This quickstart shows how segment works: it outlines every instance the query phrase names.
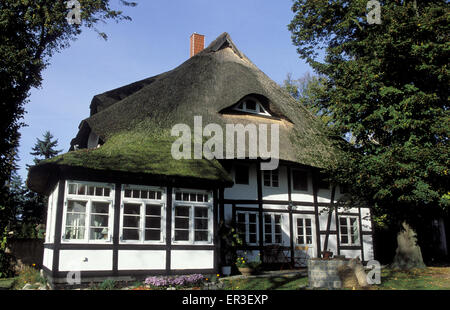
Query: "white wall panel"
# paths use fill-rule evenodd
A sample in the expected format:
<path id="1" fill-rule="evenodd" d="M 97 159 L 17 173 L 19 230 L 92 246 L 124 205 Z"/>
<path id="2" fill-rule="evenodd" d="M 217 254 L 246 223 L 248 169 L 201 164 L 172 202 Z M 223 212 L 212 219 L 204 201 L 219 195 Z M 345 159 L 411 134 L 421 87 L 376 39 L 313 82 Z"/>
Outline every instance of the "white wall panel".
<path id="1" fill-rule="evenodd" d="M 161 270 L 166 268 L 166 250 L 119 250 L 118 255 L 118 269 L 121 270 Z"/>
<path id="2" fill-rule="evenodd" d="M 210 250 L 171 250 L 171 269 L 210 269 L 214 268 L 214 251 Z"/>
<path id="3" fill-rule="evenodd" d="M 113 250 L 60 250 L 59 269 L 61 271 L 91 271 L 108 270 L 112 270 L 112 262 Z"/>

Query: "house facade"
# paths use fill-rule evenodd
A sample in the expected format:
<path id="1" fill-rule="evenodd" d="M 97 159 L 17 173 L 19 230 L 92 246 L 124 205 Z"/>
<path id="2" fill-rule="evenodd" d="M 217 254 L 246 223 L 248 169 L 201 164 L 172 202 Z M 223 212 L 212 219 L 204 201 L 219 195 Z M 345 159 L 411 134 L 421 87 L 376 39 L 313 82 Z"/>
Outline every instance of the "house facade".
<path id="1" fill-rule="evenodd" d="M 319 121 L 255 66 L 234 44 L 225 32 L 204 49 L 198 42 L 204 42 L 204 37 L 195 33 L 191 38 L 191 58 L 171 71 L 95 96 L 90 106 L 91 116 L 81 122 L 77 136 L 72 140 L 70 151 L 31 168 L 26 182 L 31 189 L 49 196 L 43 268 L 52 283 L 66 283 L 68 275 L 79 272 L 81 282 L 100 281 L 106 277 L 127 280 L 158 274 L 219 273 L 222 266 L 228 264 L 221 249 L 219 226 L 222 222 L 235 224 L 244 245 L 239 249 L 268 262 L 274 248 L 278 251 L 272 262 L 283 261 L 297 267 L 304 266 L 308 258 L 321 257 L 324 251 L 368 261 L 374 258 L 371 215 L 369 206 L 341 207 L 340 201 L 346 200 L 345 187 L 327 183 L 322 174 L 325 164 L 335 157 L 333 146 L 327 139 Z M 173 159 L 171 152 L 175 139 L 169 130 L 176 124 L 193 125 L 194 116 L 202 116 L 204 121 L 224 127 L 228 124 L 279 125 L 279 140 L 278 169 L 262 170 L 264 160 L 260 157 L 253 158 L 248 152 L 251 141 L 243 139 L 248 153 L 211 159 Z"/>

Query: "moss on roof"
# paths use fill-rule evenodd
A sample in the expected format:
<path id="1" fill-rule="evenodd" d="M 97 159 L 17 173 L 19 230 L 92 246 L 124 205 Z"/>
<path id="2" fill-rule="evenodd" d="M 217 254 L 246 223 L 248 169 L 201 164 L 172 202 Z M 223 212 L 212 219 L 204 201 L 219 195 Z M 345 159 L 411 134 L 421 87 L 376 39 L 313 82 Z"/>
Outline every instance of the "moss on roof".
<path id="1" fill-rule="evenodd" d="M 172 177 L 189 177 L 226 183 L 232 183 L 232 180 L 217 160 L 197 159 L 190 160 L 186 159 L 174 160 L 171 154 L 171 146 L 177 137 L 171 137 L 169 132 L 162 130 L 157 131 L 153 128 L 152 130 L 148 130 L 138 129 L 117 133 L 113 136 L 103 145 L 94 149 L 83 149 L 69 152 L 41 162 L 36 167 L 44 165 L 57 165 L 86 168 L 97 170 L 102 170 L 121 171 L 131 173 L 141 173 L 153 175 L 160 175 Z"/>

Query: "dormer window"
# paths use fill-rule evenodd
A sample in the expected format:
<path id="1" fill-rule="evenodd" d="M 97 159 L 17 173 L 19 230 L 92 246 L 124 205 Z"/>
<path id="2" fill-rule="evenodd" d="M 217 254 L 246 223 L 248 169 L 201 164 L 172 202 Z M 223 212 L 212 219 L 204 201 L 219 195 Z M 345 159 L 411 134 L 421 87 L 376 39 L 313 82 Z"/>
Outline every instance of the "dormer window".
<path id="1" fill-rule="evenodd" d="M 271 116 L 264 108 L 260 102 L 256 98 L 252 97 L 249 97 L 245 98 L 235 106 L 234 110 L 241 111 L 239 112 L 244 112 L 261 115 L 270 116 Z"/>

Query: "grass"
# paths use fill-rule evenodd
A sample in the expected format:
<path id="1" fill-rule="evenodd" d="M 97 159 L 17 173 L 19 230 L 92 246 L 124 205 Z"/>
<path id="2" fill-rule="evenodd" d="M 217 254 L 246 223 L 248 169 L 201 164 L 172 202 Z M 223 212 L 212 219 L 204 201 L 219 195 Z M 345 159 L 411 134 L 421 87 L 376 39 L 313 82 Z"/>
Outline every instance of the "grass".
<path id="1" fill-rule="evenodd" d="M 7 289 L 11 289 L 13 287 L 15 280 L 15 278 L 8 278 L 4 279 L 0 279 L 0 290 L 3 289 L 3 290 Z"/>
<path id="2" fill-rule="evenodd" d="M 308 285 L 308 278 L 304 276 L 299 275 L 293 276 L 285 276 L 282 275 L 278 276 L 265 277 L 251 278 L 247 278 L 223 279 L 224 285 L 223 289 L 228 290 L 292 290 L 301 289 Z"/>
<path id="3" fill-rule="evenodd" d="M 415 269 L 408 271 L 403 271 L 388 269 L 383 269 L 381 275 L 381 284 L 373 287 L 374 289 L 391 290 L 450 290 L 450 267 L 428 267 L 424 269 Z"/>
<path id="4" fill-rule="evenodd" d="M 381 275 L 381 284 L 370 286 L 369 290 L 450 290 L 450 267 L 428 267 L 424 269 L 416 269 L 408 271 L 393 270 L 388 268 L 383 269 Z M 224 290 L 292 290 L 307 289 L 308 281 L 308 277 L 299 275 L 294 277 L 278 276 L 259 278 L 235 278 L 223 279 L 225 285 Z"/>

